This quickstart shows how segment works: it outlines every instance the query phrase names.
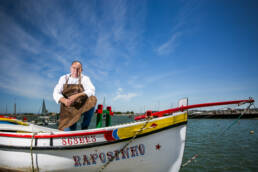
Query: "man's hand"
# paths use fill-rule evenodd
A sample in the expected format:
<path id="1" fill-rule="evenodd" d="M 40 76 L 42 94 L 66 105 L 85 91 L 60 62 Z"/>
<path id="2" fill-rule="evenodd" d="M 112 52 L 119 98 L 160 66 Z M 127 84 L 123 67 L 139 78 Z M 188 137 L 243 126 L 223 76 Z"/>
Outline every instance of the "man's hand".
<path id="1" fill-rule="evenodd" d="M 68 98 L 72 103 L 76 101 L 76 99 L 78 99 L 80 97 L 85 95 L 85 93 L 78 93 L 76 94 L 75 94 L 71 96 Z"/>
<path id="2" fill-rule="evenodd" d="M 64 104 L 64 105 L 68 107 L 72 105 L 76 100 L 78 98 L 81 96 L 84 96 L 86 94 L 84 93 L 77 93 L 79 94 L 75 94 L 69 97 L 70 98 L 66 98 L 62 97 L 59 101 L 60 102 Z"/>
<path id="3" fill-rule="evenodd" d="M 78 94 L 75 94 L 71 96 L 68 98 L 72 103 L 80 96 Z"/>
<path id="4" fill-rule="evenodd" d="M 62 97 L 59 101 L 65 105 L 65 106 L 69 107 L 73 102 L 69 99 L 67 99 L 63 97 L 63 99 Z"/>

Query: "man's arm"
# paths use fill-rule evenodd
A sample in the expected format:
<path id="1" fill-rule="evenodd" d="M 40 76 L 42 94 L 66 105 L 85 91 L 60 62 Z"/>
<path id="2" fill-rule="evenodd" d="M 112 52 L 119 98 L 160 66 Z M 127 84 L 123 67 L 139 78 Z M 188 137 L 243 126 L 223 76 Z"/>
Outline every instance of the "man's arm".
<path id="1" fill-rule="evenodd" d="M 68 98 L 69 100 L 70 102 L 71 100 L 71 104 L 77 99 L 82 96 L 86 96 L 87 95 L 83 92 L 79 93 L 73 95 Z M 64 99 L 64 101 L 65 101 L 65 100 Z"/>
<path id="2" fill-rule="evenodd" d="M 89 97 L 91 96 L 95 96 L 95 88 L 90 79 L 90 78 L 84 75 L 84 77 L 82 79 L 82 84 L 84 88 L 84 93 Z"/>
<path id="3" fill-rule="evenodd" d="M 53 97 L 55 101 L 57 104 L 61 102 L 63 103 L 61 100 L 60 102 L 61 98 L 65 98 L 64 97 L 62 94 L 63 89 L 63 85 L 65 82 L 65 76 L 64 76 L 60 77 L 60 78 L 57 84 L 54 89 L 53 93 Z"/>

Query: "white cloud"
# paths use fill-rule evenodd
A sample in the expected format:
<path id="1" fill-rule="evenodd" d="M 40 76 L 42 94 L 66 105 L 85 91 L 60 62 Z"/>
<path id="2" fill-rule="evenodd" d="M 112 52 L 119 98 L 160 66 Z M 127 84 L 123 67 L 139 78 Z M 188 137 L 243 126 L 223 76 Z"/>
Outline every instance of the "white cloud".
<path id="1" fill-rule="evenodd" d="M 115 96 L 113 100 L 115 101 L 119 100 L 123 100 L 128 101 L 134 97 L 138 96 L 137 95 L 136 93 L 129 93 L 125 94 L 119 94 Z"/>
<path id="2" fill-rule="evenodd" d="M 124 1 L 110 1 L 108 2 L 104 1 L 105 4 L 100 6 L 102 13 L 94 15 L 95 26 L 94 30 L 95 30 L 94 34 L 96 40 L 94 40 L 92 49 L 94 58 L 90 60 L 90 65 L 94 67 L 94 71 L 98 74 L 105 72 L 106 76 L 101 78 L 104 80 L 108 77 L 113 69 L 123 68 L 130 60 L 132 56 L 136 51 L 136 47 L 141 39 L 142 27 L 141 27 L 144 22 L 142 18 L 145 18 L 145 8 L 144 2 L 139 3 L 135 4 L 131 3 L 127 3 Z M 137 20 L 134 19 L 137 14 Z M 116 64 L 119 60 L 119 65 Z"/>
<path id="3" fill-rule="evenodd" d="M 62 5 L 55 1 L 42 1 L 38 2 L 30 1 L 26 3 L 18 3 L 14 5 L 15 13 L 11 15 L 6 10 L 0 11 L 0 22 L 1 26 L 0 31 L 2 35 L 0 42 L 0 50 L 1 54 L 0 61 L 0 87 L 5 92 L 16 95 L 32 98 L 44 98 L 52 99 L 52 89 L 57 82 L 60 75 L 69 72 L 69 66 L 74 57 L 78 57 L 88 68 L 84 68 L 85 73 L 95 80 L 102 84 L 107 80 L 115 82 L 110 76 L 114 69 L 123 68 L 124 66 L 132 56 L 141 38 L 146 10 L 145 2 L 135 4 L 122 1 L 112 1 L 108 2 L 102 1 L 107 4 L 98 4 L 99 14 L 96 9 L 96 3 L 87 2 L 71 3 L 72 7 L 68 10 Z M 138 95 L 132 92 L 124 93 L 121 87 L 114 100 L 129 100 Z M 135 21 L 135 16 L 139 17 Z M 116 64 L 119 60 L 119 65 Z"/>
<path id="4" fill-rule="evenodd" d="M 52 100 L 52 90 L 54 86 L 56 81 L 54 81 L 44 76 L 39 73 L 38 72 L 35 66 L 35 64 L 28 64 L 18 57 L 14 56 L 13 56 L 10 51 L 9 54 L 4 57 L 6 58 L 1 58 L 0 60 L 1 64 L 0 87 L 1 88 L 11 94 L 23 96 L 31 98 L 45 98 L 51 100 Z M 39 65 L 38 68 L 40 68 Z"/>
<path id="5" fill-rule="evenodd" d="M 118 94 L 122 92 L 124 90 L 122 88 L 118 88 L 117 92 Z"/>
<path id="6" fill-rule="evenodd" d="M 118 88 L 116 95 L 113 99 L 113 101 L 121 100 L 128 101 L 132 99 L 134 97 L 139 96 L 135 93 L 123 93 L 123 89 L 122 88 Z"/>
<path id="7" fill-rule="evenodd" d="M 178 46 L 179 46 L 179 42 L 178 40 L 182 34 L 181 32 L 177 32 L 171 36 L 169 40 L 158 47 L 156 51 L 158 54 L 159 55 L 165 55 L 173 53 Z"/>
<path id="8" fill-rule="evenodd" d="M 46 53 L 46 47 L 43 46 L 42 42 L 32 35 L 34 34 L 29 33 L 11 17 L 7 15 L 2 11 L 0 14 L 0 20 L 4 22 L 0 30 L 3 33 L 2 38 L 0 41 L 0 50 L 1 54 L 0 63 L 0 88 L 2 88 L 4 92 L 8 92 L 10 94 L 22 96 L 32 98 L 44 98 L 52 100 L 52 90 L 54 85 L 57 81 L 53 80 L 57 69 L 59 69 L 59 66 L 53 65 L 51 57 L 45 56 L 47 57 L 42 58 L 41 53 Z"/>
<path id="9" fill-rule="evenodd" d="M 178 11 L 177 15 L 173 19 L 174 23 L 172 28 L 171 29 L 169 39 L 162 43 L 155 49 L 153 50 L 159 55 L 167 55 L 171 54 L 176 51 L 176 50 L 180 45 L 180 38 L 184 35 L 190 32 L 198 27 L 196 23 L 198 19 L 195 15 L 197 10 L 201 7 L 201 2 L 197 1 L 182 1 L 182 8 Z"/>

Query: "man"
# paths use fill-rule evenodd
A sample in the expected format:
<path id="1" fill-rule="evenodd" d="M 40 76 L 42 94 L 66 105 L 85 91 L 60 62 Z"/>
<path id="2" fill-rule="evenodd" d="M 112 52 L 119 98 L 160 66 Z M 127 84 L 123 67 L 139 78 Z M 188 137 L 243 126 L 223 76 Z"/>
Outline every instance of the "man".
<path id="1" fill-rule="evenodd" d="M 77 61 L 73 61 L 70 68 L 71 73 L 61 76 L 58 83 L 54 88 L 53 97 L 56 103 L 60 103 L 60 117 L 58 129 L 66 131 L 73 131 L 77 129 L 77 122 L 82 114 L 83 118 L 81 125 L 81 129 L 88 129 L 89 124 L 92 117 L 94 113 L 94 110 L 97 100 L 95 96 L 95 88 L 88 76 L 82 74 L 82 66 L 81 62 Z"/>

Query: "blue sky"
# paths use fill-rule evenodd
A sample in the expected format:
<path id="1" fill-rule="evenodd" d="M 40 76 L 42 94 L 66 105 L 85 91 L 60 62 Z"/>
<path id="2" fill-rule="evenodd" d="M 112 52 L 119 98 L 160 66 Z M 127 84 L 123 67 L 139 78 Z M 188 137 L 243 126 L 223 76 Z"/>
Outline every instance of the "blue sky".
<path id="1" fill-rule="evenodd" d="M 72 61 L 76 59 L 83 63 L 84 73 L 90 77 L 96 88 L 97 103 L 102 103 L 105 96 L 107 105 L 111 105 L 115 111 L 133 110 L 138 113 L 148 109 L 160 110 L 176 106 L 179 99 L 188 96 L 190 104 L 241 99 L 252 97 L 258 101 L 258 2 L 254 0 L 245 1 L 241 0 L 214 1 L 198 0 L 163 0 L 159 1 L 155 0 L 116 1 L 108 0 L 85 1 L 57 0 L 18 1 L 0 0 L 0 112 L 6 112 L 6 106 L 9 113 L 13 113 L 13 105 L 16 100 L 17 112 L 30 112 L 39 113 L 43 97 L 45 99 L 48 110 L 52 112 L 59 112 L 59 106 L 53 100 L 52 95 L 53 89 L 60 76 L 69 72 L 69 67 Z"/>

